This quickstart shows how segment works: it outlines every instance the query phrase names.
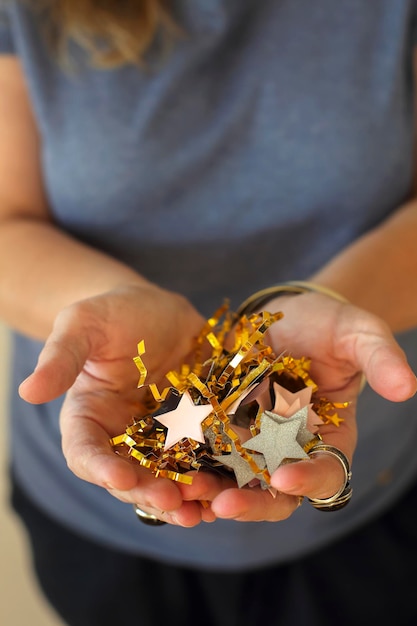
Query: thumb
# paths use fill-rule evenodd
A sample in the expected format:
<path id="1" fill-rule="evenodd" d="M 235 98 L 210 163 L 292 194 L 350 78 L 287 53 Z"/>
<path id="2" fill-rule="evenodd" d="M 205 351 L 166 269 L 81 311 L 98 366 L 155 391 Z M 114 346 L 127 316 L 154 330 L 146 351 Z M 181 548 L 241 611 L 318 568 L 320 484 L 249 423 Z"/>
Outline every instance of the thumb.
<path id="1" fill-rule="evenodd" d="M 392 336 L 371 336 L 364 335 L 358 340 L 357 351 L 359 365 L 372 389 L 383 397 L 391 401 L 398 402 L 404 401 L 412 397 L 417 392 L 417 380 L 415 375 L 407 361 L 405 354 Z"/>
<path id="2" fill-rule="evenodd" d="M 51 401 L 63 394 L 72 386 L 83 367 L 90 351 L 88 341 L 67 332 L 53 331 L 47 340 L 41 352 L 35 370 L 19 385 L 19 395 L 26 401 L 33 404 L 38 404 Z"/>

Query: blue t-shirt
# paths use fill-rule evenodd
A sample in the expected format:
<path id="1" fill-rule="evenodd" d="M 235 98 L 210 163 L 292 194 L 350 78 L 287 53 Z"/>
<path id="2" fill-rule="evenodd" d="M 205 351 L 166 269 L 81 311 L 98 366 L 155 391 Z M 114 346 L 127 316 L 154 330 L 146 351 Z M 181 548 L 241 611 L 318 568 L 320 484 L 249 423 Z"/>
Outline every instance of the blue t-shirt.
<path id="1" fill-rule="evenodd" d="M 143 69 L 128 67 L 102 71 L 88 67 L 83 51 L 71 44 L 77 70 L 66 74 L 45 46 L 39 21 L 25 6 L 8 1 L 0 11 L 0 49 L 21 57 L 41 138 L 43 177 L 52 213 L 59 226 L 79 239 L 121 259 L 158 284 L 183 293 L 207 316 L 228 296 L 234 307 L 252 292 L 280 281 L 306 278 L 350 242 L 382 221 L 411 195 L 413 168 L 413 92 L 412 59 L 415 37 L 416 4 L 410 0 L 315 0 L 211 0 L 175 0 L 172 4 L 186 35 L 177 42 L 167 59 Z M 240 569 L 280 562 L 306 554 L 356 528 L 391 505 L 416 476 L 417 399 L 398 405 L 385 401 L 366 388 L 358 404 L 359 444 L 354 458 L 353 499 L 347 508 L 333 515 L 324 515 L 306 504 L 284 523 L 241 523 L 223 520 L 186 530 L 167 525 L 157 529 L 138 524 L 131 507 L 116 500 L 101 489 L 78 479 L 68 469 L 61 452 L 58 419 L 61 400 L 35 407 L 19 400 L 15 388 L 33 369 L 41 344 L 16 334 L 14 348 L 11 407 L 13 467 L 20 484 L 43 510 L 74 530 L 106 545 L 172 562 L 217 569 Z M 417 372 L 417 333 L 410 332 L 398 337 Z"/>

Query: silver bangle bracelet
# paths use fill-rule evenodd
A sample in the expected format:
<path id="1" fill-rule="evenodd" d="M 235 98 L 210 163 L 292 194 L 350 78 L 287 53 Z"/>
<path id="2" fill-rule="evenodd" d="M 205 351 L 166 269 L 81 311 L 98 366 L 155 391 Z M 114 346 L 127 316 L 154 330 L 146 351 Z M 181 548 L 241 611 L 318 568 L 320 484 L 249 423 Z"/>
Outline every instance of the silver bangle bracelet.
<path id="1" fill-rule="evenodd" d="M 321 293 L 341 302 L 348 303 L 348 300 L 341 295 L 329 288 L 307 281 L 289 281 L 284 283 L 269 287 L 256 292 L 241 303 L 236 312 L 239 317 L 253 313 L 268 301 L 279 295 L 297 295 L 310 292 Z"/>

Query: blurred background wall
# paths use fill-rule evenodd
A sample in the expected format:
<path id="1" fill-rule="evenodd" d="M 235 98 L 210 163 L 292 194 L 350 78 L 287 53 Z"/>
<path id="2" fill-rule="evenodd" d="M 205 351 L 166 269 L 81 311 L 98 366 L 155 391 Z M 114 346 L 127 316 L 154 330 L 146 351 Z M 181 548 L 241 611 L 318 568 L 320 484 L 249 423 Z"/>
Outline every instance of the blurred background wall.
<path id="1" fill-rule="evenodd" d="M 35 580 L 31 571 L 30 559 L 27 550 L 25 534 L 18 520 L 9 509 L 7 502 L 7 451 L 8 447 L 6 401 L 6 393 L 8 381 L 8 370 L 7 363 L 9 347 L 7 329 L 0 324 L 0 425 L 1 429 L 0 440 L 0 578 L 1 582 L 0 593 L 0 625 L 5 626 L 23 626 L 27 624 L 31 626 L 62 626 L 62 622 L 58 619 L 46 603 L 38 590 Z"/>

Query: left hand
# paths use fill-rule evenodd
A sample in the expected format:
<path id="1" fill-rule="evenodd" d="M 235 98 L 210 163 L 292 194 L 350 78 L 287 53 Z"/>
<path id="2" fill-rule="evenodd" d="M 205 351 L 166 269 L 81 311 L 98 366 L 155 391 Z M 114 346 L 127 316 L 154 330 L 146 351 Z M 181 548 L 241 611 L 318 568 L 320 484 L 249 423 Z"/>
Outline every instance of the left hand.
<path id="1" fill-rule="evenodd" d="M 263 308 L 271 312 L 282 310 L 285 317 L 273 325 L 269 331 L 269 340 L 277 355 L 286 350 L 295 357 L 305 356 L 311 358 L 311 375 L 319 388 L 318 394 L 336 402 L 350 402 L 349 406 L 339 412 L 344 421 L 338 427 L 332 424 L 324 425 L 319 430 L 324 442 L 338 448 L 352 461 L 357 438 L 356 417 L 356 407 L 362 372 L 373 390 L 388 400 L 398 402 L 408 399 L 416 392 L 417 385 L 415 376 L 408 364 L 404 355 L 385 322 L 361 309 L 335 300 L 325 295 L 316 293 L 307 293 L 302 295 L 281 297 L 271 301 Z M 266 491 L 256 488 L 239 489 L 226 481 L 204 474 L 198 475 L 191 487 L 180 486 L 184 498 L 210 500 L 213 513 L 220 518 L 229 518 L 241 521 L 279 520 L 289 516 L 300 503 L 299 495 L 314 498 L 327 498 L 336 493 L 344 479 L 342 467 L 337 460 L 327 455 L 318 455 L 307 462 L 296 462 L 283 465 L 276 470 L 271 478 L 271 485 L 280 492 L 275 499 Z"/>

